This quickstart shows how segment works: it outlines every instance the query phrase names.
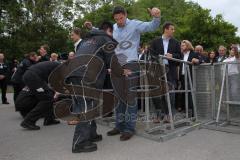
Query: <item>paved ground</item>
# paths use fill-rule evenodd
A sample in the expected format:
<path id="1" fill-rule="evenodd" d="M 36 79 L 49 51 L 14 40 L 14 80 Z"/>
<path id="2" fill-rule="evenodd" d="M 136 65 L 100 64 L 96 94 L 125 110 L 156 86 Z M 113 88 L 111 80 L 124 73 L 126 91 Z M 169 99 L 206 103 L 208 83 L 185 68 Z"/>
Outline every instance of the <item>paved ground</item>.
<path id="1" fill-rule="evenodd" d="M 56 126 L 42 127 L 42 120 L 38 123 L 41 127 L 41 131 L 27 131 L 21 128 L 19 125 L 22 119 L 19 114 L 14 112 L 13 104 L 9 105 L 0 105 L 0 160 L 134 160 L 138 159 L 145 160 L 240 160 L 240 135 L 224 133 L 206 130 L 203 129 L 194 131 L 184 136 L 162 143 L 155 142 L 144 138 L 135 136 L 134 138 L 126 142 L 119 142 L 119 136 L 111 137 L 107 137 L 106 133 L 109 128 L 102 126 L 98 126 L 99 133 L 102 133 L 104 138 L 103 141 L 98 143 L 98 151 L 90 153 L 71 154 L 71 145 L 73 132 L 74 128 L 66 125 L 65 123 Z"/>

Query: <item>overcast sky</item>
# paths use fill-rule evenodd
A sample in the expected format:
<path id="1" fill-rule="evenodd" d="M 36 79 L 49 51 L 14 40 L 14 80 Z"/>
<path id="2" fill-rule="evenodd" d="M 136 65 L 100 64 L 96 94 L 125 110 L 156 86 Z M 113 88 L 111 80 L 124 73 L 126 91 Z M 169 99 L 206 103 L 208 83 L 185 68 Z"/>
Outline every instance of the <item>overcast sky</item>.
<path id="1" fill-rule="evenodd" d="M 224 19 L 229 22 L 233 24 L 234 26 L 238 27 L 238 31 L 237 35 L 239 35 L 240 37 L 240 0 L 192 0 L 190 1 L 196 2 L 201 5 L 204 9 L 205 8 L 211 9 L 211 15 L 215 17 L 216 14 L 222 14 Z M 186 0 L 189 1 L 191 0 Z"/>

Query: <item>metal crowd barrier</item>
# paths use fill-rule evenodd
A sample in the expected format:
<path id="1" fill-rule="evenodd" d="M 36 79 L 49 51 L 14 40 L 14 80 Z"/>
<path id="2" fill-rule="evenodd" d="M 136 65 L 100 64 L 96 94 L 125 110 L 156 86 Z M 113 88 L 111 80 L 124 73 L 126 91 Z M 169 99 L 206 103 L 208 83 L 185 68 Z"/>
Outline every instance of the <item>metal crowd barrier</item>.
<path id="1" fill-rule="evenodd" d="M 232 62 L 230 63 L 216 63 L 212 65 L 206 64 L 207 65 L 194 66 L 193 71 L 195 74 L 194 78 L 196 93 L 198 116 L 203 122 L 207 122 L 202 125 L 203 129 L 204 128 L 221 131 L 235 133 L 240 133 L 240 88 L 240 62 Z"/>
<path id="2" fill-rule="evenodd" d="M 160 63 L 163 64 L 163 59 L 175 61 L 179 63 L 183 63 L 187 74 L 185 74 L 185 87 L 188 82 L 190 87 L 183 90 L 170 90 L 166 93 L 167 105 L 169 112 L 170 120 L 170 124 L 163 124 L 162 122 L 158 124 L 152 124 L 151 117 L 152 108 L 151 98 L 147 92 L 145 92 L 144 105 L 142 105 L 140 116 L 146 116 L 145 122 L 141 121 L 138 121 L 137 130 L 137 134 L 144 137 L 158 141 L 165 141 L 180 136 L 184 135 L 189 132 L 200 127 L 208 129 L 234 133 L 240 133 L 240 67 L 240 63 L 218 63 L 210 64 L 192 65 L 192 76 L 191 78 L 189 65 L 191 65 L 191 63 L 176 59 L 163 56 L 159 56 Z M 186 111 L 182 119 L 175 121 L 172 113 L 170 99 L 170 93 L 185 93 Z M 189 117 L 188 112 L 188 96 L 189 92 L 193 101 L 194 117 Z M 234 74 L 228 74 L 234 64 L 236 66 L 238 73 Z M 104 123 L 113 127 L 115 119 L 113 118 L 107 118 L 112 123 Z M 143 84 L 148 84 L 147 76 L 140 79 Z M 145 72 L 147 72 L 146 68 L 144 65 L 140 68 Z M 167 83 L 167 76 L 165 71 L 164 79 Z M 163 69 L 166 70 L 165 65 L 163 65 Z"/>
<path id="3" fill-rule="evenodd" d="M 160 64 L 163 64 L 163 59 L 166 59 L 177 62 L 181 64 L 184 63 L 184 68 L 186 72 L 184 75 L 185 86 L 188 86 L 183 90 L 169 90 L 169 88 L 167 88 L 168 92 L 166 93 L 167 107 L 169 112 L 170 122 L 169 124 L 165 124 L 161 123 L 153 125 L 150 119 L 149 120 L 150 114 L 150 110 L 151 106 L 150 99 L 148 99 L 152 97 L 148 97 L 147 92 L 145 95 L 145 113 L 147 118 L 147 122 L 145 127 L 145 131 L 146 132 L 139 134 L 144 136 L 145 137 L 159 141 L 165 141 L 179 136 L 184 135 L 200 126 L 200 124 L 197 120 L 197 112 L 196 105 L 195 92 L 191 75 L 189 65 L 193 65 L 189 62 L 173 58 L 169 58 L 165 56 L 159 55 L 159 60 Z M 185 93 L 185 112 L 181 119 L 174 120 L 171 106 L 170 93 Z M 194 115 L 193 117 L 189 116 L 189 112 L 188 95 L 190 92 L 193 104 L 193 109 Z M 167 83 L 167 74 L 166 70 L 165 65 L 161 65 L 164 67 L 164 79 L 166 85 Z M 143 77 L 144 84 L 148 84 L 147 79 Z M 144 67 L 141 68 L 144 69 Z M 190 88 L 187 87 L 189 86 Z"/>
<path id="4" fill-rule="evenodd" d="M 184 135 L 198 128 L 201 123 L 197 119 L 197 112 L 196 105 L 195 92 L 191 75 L 189 65 L 193 65 L 189 62 L 184 61 L 178 59 L 165 57 L 160 55 L 157 59 L 158 59 L 160 63 L 163 67 L 163 73 L 165 73 L 163 77 L 165 84 L 167 84 L 167 76 L 165 65 L 163 65 L 163 59 L 167 59 L 179 63 L 184 63 L 185 75 L 184 73 L 185 86 L 189 86 L 182 90 L 170 90 L 167 85 L 167 91 L 165 95 L 166 97 L 167 106 L 169 113 L 170 123 L 164 123 L 162 122 L 155 124 L 152 121 L 151 116 L 153 105 L 151 102 L 151 98 L 148 92 L 144 92 L 144 101 L 140 112 L 142 112 L 138 114 L 139 117 L 144 116 L 143 121 L 141 120 L 137 121 L 136 134 L 144 137 L 150 139 L 157 141 L 166 141 L 170 139 Z M 174 119 L 171 106 L 170 97 L 170 93 L 185 93 L 185 113 L 181 115 L 179 119 Z M 100 124 L 107 125 L 114 128 L 114 123 L 115 119 L 114 116 L 109 118 L 105 118 L 99 121 Z M 192 99 L 194 116 L 189 116 L 188 94 L 190 94 Z M 140 81 L 143 85 L 147 86 L 149 83 L 149 79 L 145 76 L 141 76 Z M 141 72 L 148 72 L 147 68 L 144 64 L 143 61 L 139 61 L 139 64 L 141 64 Z M 160 80 L 158 85 L 161 85 Z"/>

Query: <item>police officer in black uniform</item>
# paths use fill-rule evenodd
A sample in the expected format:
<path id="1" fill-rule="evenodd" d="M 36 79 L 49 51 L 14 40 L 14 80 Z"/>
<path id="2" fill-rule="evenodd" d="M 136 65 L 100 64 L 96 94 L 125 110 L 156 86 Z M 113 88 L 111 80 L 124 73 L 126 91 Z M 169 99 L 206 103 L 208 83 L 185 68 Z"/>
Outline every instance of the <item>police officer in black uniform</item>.
<path id="1" fill-rule="evenodd" d="M 9 104 L 8 100 L 7 102 L 6 94 L 8 81 L 9 77 L 10 71 L 8 64 L 5 62 L 4 58 L 4 54 L 2 53 L 0 53 L 0 85 L 2 93 L 2 103 L 5 104 Z"/>
<path id="2" fill-rule="evenodd" d="M 38 102 L 34 108 L 26 115 L 22 123 L 21 124 L 22 127 L 31 130 L 38 130 L 41 128 L 40 127 L 36 125 L 36 121 L 42 117 L 45 117 L 44 124 L 45 125 L 49 125 L 56 124 L 60 123 L 60 122 L 54 119 L 53 110 L 53 103 L 54 91 L 49 88 L 48 83 L 48 77 L 50 74 L 60 63 L 56 62 L 46 61 L 45 62 L 41 62 L 34 65 L 29 68 L 25 73 L 23 77 L 23 80 L 26 85 L 29 89 L 31 93 L 32 96 L 33 94 L 38 101 Z"/>
<path id="3" fill-rule="evenodd" d="M 97 145 L 92 142 L 96 142 L 102 140 L 102 135 L 98 135 L 96 131 L 97 126 L 94 120 L 90 121 L 81 122 L 76 125 L 75 131 L 73 139 L 72 150 L 73 153 L 88 152 L 97 151 Z M 113 28 L 110 22 L 104 28 L 100 28 L 101 30 L 97 30 L 95 29 L 90 31 L 86 38 L 82 40 L 77 48 L 76 56 L 87 54 L 94 54 L 101 47 L 108 42 L 113 42 L 117 43 L 111 36 L 106 33 L 112 33 Z M 100 58 L 104 62 L 104 66 L 97 77 L 97 81 L 89 87 L 94 87 L 98 89 L 103 89 L 104 82 L 110 62 L 111 58 L 115 61 L 113 73 L 117 72 L 118 75 L 128 74 L 121 67 L 114 52 L 106 53 L 102 48 L 96 53 L 96 57 Z M 84 99 L 81 97 L 77 97 L 73 99 L 73 112 L 77 108 L 79 112 L 83 111 L 86 104 L 87 104 L 87 108 L 95 104 L 90 102 L 94 100 L 88 99 L 89 98 Z M 81 85 L 81 80 L 83 77 L 84 71 L 79 70 L 68 77 L 68 81 L 72 81 L 72 84 Z M 86 103 L 84 103 L 85 99 Z"/>
<path id="4" fill-rule="evenodd" d="M 18 95 L 25 85 L 23 82 L 22 78 L 26 70 L 31 66 L 37 63 L 37 54 L 34 52 L 30 52 L 22 61 L 18 67 L 17 68 L 17 69 L 14 73 L 11 78 L 11 81 L 13 85 L 14 91 L 14 102 L 15 104 Z"/>

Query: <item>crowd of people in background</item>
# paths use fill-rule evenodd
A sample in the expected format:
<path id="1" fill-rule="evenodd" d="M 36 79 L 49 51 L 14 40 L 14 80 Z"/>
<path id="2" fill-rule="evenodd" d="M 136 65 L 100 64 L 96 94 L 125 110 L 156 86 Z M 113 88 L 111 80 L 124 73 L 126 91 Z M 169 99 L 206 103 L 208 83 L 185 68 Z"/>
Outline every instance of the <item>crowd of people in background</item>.
<path id="1" fill-rule="evenodd" d="M 156 8 L 150 9 L 149 11 L 153 18 L 151 22 L 144 22 L 136 20 L 131 20 L 127 18 L 127 13 L 123 7 L 114 7 L 113 16 L 116 24 L 111 27 L 101 26 L 98 30 L 102 30 L 106 33 L 100 33 L 96 32 L 92 37 L 98 35 L 107 37 L 113 37 L 109 39 L 115 41 L 119 44 L 115 51 L 118 61 L 124 69 L 124 73 L 129 70 L 138 68 L 128 68 L 133 64 L 139 61 L 155 61 L 157 56 L 161 55 L 167 58 L 163 60 L 163 64 L 168 68 L 167 79 L 175 89 L 185 89 L 184 75 L 187 73 L 184 64 L 171 60 L 171 58 L 187 61 L 193 65 L 218 63 L 223 62 L 240 62 L 239 55 L 238 46 L 233 44 L 227 46 L 219 45 L 217 50 L 205 51 L 202 45 L 198 44 L 194 47 L 190 40 L 183 40 L 179 41 L 174 38 L 175 27 L 174 23 L 168 22 L 164 22 L 162 30 L 162 35 L 156 35 L 157 38 L 153 40 L 147 45 L 139 45 L 141 33 L 154 31 L 160 26 L 160 10 Z M 24 119 L 21 125 L 25 129 L 38 130 L 41 128 L 35 124 L 38 119 L 45 116 L 44 125 L 50 125 L 60 123 L 55 118 L 53 114 L 52 107 L 54 99 L 54 92 L 47 85 L 47 78 L 51 71 L 60 64 L 72 59 L 83 53 L 85 39 L 81 37 L 81 29 L 75 28 L 71 33 L 71 38 L 74 43 L 74 51 L 70 51 L 67 57 L 64 58 L 56 52 L 49 54 L 49 46 L 45 44 L 40 46 L 37 52 L 32 51 L 25 55 L 21 61 L 14 59 L 11 63 L 7 63 L 4 53 L 0 52 L 0 80 L 3 104 L 9 104 L 6 97 L 7 85 L 11 83 L 14 89 L 14 102 L 16 104 L 21 92 L 33 91 L 30 95 L 37 97 L 36 101 L 33 108 L 29 112 L 24 114 Z M 129 100 L 128 104 L 121 102 L 115 111 L 116 117 L 116 124 L 115 128 L 107 133 L 110 136 L 121 134 L 120 138 L 121 142 L 130 139 L 135 132 L 136 118 L 127 121 L 119 116 L 127 117 L 126 113 L 133 114 L 137 114 L 137 107 L 139 104 Z M 102 140 L 101 135 L 96 134 L 96 122 L 92 121 L 89 123 L 70 122 L 70 124 L 77 124 L 73 142 L 73 152 L 96 151 L 96 146 L 92 142 Z M 156 108 L 160 110 L 159 114 L 153 121 L 158 124 L 162 120 L 168 124 L 170 120 L 169 113 L 166 103 L 166 99 L 161 97 L 153 98 L 153 103 Z M 174 114 L 185 110 L 184 94 L 180 97 L 174 93 L 171 93 L 170 96 L 172 112 Z M 95 129 L 93 138 L 85 135 L 91 131 L 85 134 L 86 130 L 92 127 Z M 131 42 L 131 48 L 119 47 L 124 41 Z M 229 67 L 229 74 L 237 72 L 235 67 Z M 106 77 L 104 85 L 111 86 L 111 82 Z M 189 108 L 193 110 L 191 98 L 189 98 Z M 87 137 L 86 139 L 79 139 L 80 136 Z M 81 100 L 75 99 L 76 104 Z M 129 95 L 135 99 L 135 95 Z M 107 67 L 106 72 L 110 73 Z M 16 112 L 20 108 L 16 108 Z M 92 138 L 90 143 L 89 138 Z M 131 105 L 129 108 L 127 105 Z"/>
<path id="2" fill-rule="evenodd" d="M 71 52 L 67 55 L 69 56 L 61 57 L 56 53 L 48 54 L 49 50 L 49 46 L 46 44 L 40 46 L 37 52 L 32 51 L 24 55 L 24 56 L 20 62 L 16 59 L 13 59 L 9 64 L 4 57 L 4 53 L 0 53 L 0 79 L 2 95 L 2 104 L 9 104 L 6 96 L 7 86 L 11 84 L 14 92 L 13 97 L 15 107 L 15 111 L 20 112 L 24 119 L 21 125 L 24 128 L 32 130 L 38 130 L 41 128 L 35 124 L 40 118 L 45 117 L 44 126 L 57 124 L 61 121 L 56 120 L 53 113 L 53 104 L 56 98 L 53 90 L 47 86 L 48 81 L 48 77 L 51 72 L 54 68 L 68 59 L 74 58 L 75 54 L 74 52 Z M 32 73 L 35 72 L 35 75 L 30 74 Z"/>
<path id="3" fill-rule="evenodd" d="M 152 54 L 155 57 L 159 55 L 163 55 L 168 58 L 173 58 L 178 59 L 189 62 L 193 65 L 199 65 L 204 64 L 211 65 L 215 63 L 230 62 L 240 62 L 239 56 L 238 45 L 236 44 L 229 44 L 229 46 L 220 45 L 216 46 L 217 50 L 213 50 L 205 51 L 202 45 L 198 44 L 194 47 L 189 40 L 185 40 L 179 41 L 174 38 L 175 26 L 172 22 L 167 22 L 163 24 L 162 32 L 163 32 L 162 36 L 153 40 L 150 44 L 146 45 L 141 44 L 139 50 L 139 61 L 151 61 Z M 179 63 L 175 61 L 171 61 L 163 58 L 163 62 L 166 68 L 168 68 L 167 79 L 172 85 L 175 90 L 179 89 L 184 90 L 185 88 L 184 75 L 187 73 L 184 69 L 184 63 Z M 153 122 L 158 123 L 162 120 L 165 122 L 170 122 L 169 114 L 166 103 L 166 98 L 160 97 L 162 98 L 153 98 L 153 103 L 156 109 L 160 111 L 154 119 Z M 172 109 L 173 114 L 175 114 L 177 109 L 178 113 L 179 112 L 185 111 L 185 101 L 184 94 L 180 94 L 170 93 L 170 98 Z M 237 65 L 232 65 L 228 64 L 228 73 L 235 73 L 235 75 L 239 73 Z M 193 106 L 191 97 L 189 94 L 189 107 L 193 115 Z M 192 68 L 190 64 L 190 70 Z M 239 88 L 236 85 L 235 88 Z M 236 91 L 233 93 L 237 93 Z"/>
<path id="4" fill-rule="evenodd" d="M 10 85 L 13 87 L 14 92 L 14 96 L 13 98 L 15 102 L 17 97 L 17 96 L 22 89 L 25 85 L 22 81 L 22 77 L 27 69 L 31 66 L 40 62 L 49 61 L 62 63 L 68 59 L 70 59 L 74 58 L 75 54 L 74 52 L 69 52 L 68 56 L 62 56 L 62 58 L 59 54 L 55 53 L 51 53 L 49 56 L 48 52 L 49 48 L 47 44 L 41 45 L 38 51 L 39 52 L 32 51 L 26 54 L 24 54 L 23 58 L 19 59 L 14 58 L 10 61 L 6 60 L 5 55 L 2 51 L 0 54 L 0 77 L 2 96 L 2 103 L 5 104 L 9 104 L 6 97 L 7 86 Z"/>
<path id="5" fill-rule="evenodd" d="M 222 45 L 218 46 L 215 46 L 216 50 L 213 50 L 205 51 L 202 45 L 196 45 L 193 49 L 193 50 L 198 56 L 199 60 L 199 64 L 209 64 L 218 63 L 222 62 L 230 56 L 231 52 L 234 52 L 236 55 L 236 57 L 239 57 L 239 44 L 230 44 L 227 46 Z M 139 49 L 139 60 L 148 60 L 147 56 L 150 51 L 149 48 L 149 44 L 145 44 L 141 43 Z M 181 43 L 180 41 L 179 43 Z"/>

